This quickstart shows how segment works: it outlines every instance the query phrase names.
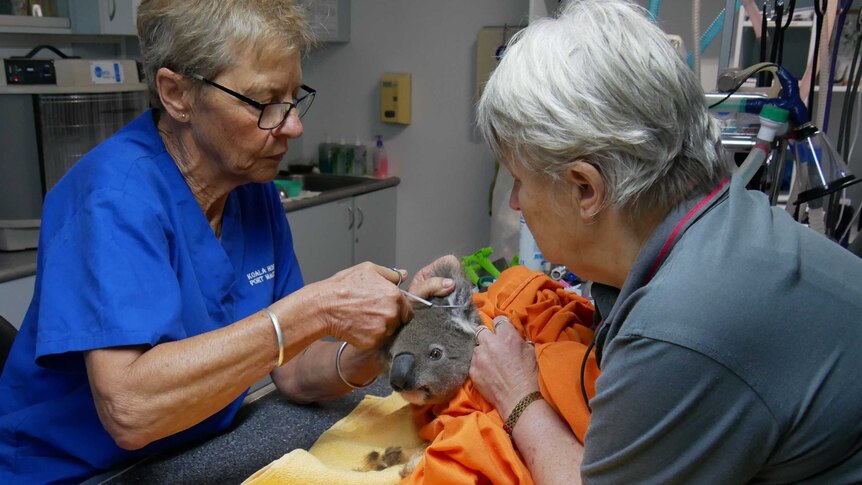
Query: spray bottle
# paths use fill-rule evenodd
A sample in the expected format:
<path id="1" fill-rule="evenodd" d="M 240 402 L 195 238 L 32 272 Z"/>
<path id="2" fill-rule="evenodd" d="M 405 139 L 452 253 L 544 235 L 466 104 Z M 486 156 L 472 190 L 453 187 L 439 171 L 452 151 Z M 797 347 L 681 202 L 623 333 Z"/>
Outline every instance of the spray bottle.
<path id="1" fill-rule="evenodd" d="M 388 164 L 388 159 L 386 151 L 384 147 L 381 135 L 377 135 L 376 144 L 372 157 L 374 172 L 374 177 L 379 178 L 387 178 L 389 169 Z"/>

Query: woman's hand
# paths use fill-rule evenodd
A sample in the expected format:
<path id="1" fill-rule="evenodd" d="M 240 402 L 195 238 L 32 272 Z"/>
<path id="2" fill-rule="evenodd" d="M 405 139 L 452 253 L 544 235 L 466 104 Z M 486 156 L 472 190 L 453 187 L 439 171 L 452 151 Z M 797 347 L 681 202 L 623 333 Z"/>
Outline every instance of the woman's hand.
<path id="1" fill-rule="evenodd" d="M 314 312 L 313 317 L 320 319 L 326 334 L 349 343 L 359 349 L 367 349 L 377 347 L 403 323 L 409 321 L 413 316 L 411 304 L 402 294 L 396 285 L 407 273 L 366 262 L 344 270 L 326 280 L 309 285 L 301 290 L 303 302 Z"/>
<path id="2" fill-rule="evenodd" d="M 505 420 L 519 401 L 529 393 L 539 390 L 538 379 L 538 367 L 534 347 L 522 338 L 506 317 L 495 317 L 495 331 L 481 330 L 477 336 L 478 345 L 474 351 L 469 374 L 479 392 L 493 405 Z"/>
<path id="3" fill-rule="evenodd" d="M 420 297 L 427 299 L 434 297 L 441 297 L 449 295 L 455 288 L 455 283 L 452 279 L 434 276 L 434 269 L 441 264 L 448 264 L 458 266 L 461 264 L 454 255 L 447 255 L 439 258 L 416 273 L 409 287 L 408 291 Z"/>

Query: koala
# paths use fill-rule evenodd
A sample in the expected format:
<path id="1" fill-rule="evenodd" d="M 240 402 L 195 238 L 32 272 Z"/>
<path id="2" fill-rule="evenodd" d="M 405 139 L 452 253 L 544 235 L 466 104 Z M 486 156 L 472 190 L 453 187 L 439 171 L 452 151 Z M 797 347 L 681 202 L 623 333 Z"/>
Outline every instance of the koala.
<path id="1" fill-rule="evenodd" d="M 407 401 L 416 405 L 444 403 L 452 399 L 467 379 L 475 345 L 475 332 L 482 323 L 477 310 L 472 302 L 472 286 L 458 263 L 443 261 L 433 268 L 432 276 L 448 277 L 455 281 L 455 290 L 447 297 L 430 299 L 434 307 L 416 307 L 414 319 L 401 327 L 381 352 L 380 357 L 388 370 L 390 386 Z M 424 455 L 424 449 L 407 454 L 399 447 L 391 446 L 382 451 L 373 451 L 367 457 L 363 470 L 380 470 L 392 466 L 404 464 L 399 473 L 402 478 L 410 475 Z"/>
<path id="2" fill-rule="evenodd" d="M 433 307 L 416 307 L 414 319 L 401 327 L 384 351 L 384 358 L 389 370 L 389 380 L 391 387 L 409 402 L 416 405 L 435 404 L 450 401 L 467 378 L 475 345 L 474 336 L 477 329 L 482 323 L 477 310 L 472 302 L 472 287 L 459 264 L 443 262 L 433 269 L 433 276 L 447 277 L 455 280 L 455 290 L 449 296 L 432 298 Z"/>

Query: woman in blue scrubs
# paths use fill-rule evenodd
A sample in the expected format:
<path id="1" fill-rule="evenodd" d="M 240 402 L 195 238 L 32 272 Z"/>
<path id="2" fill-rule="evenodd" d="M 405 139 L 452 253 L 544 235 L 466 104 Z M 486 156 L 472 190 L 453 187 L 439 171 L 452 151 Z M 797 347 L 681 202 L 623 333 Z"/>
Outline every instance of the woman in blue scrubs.
<path id="1" fill-rule="evenodd" d="M 368 262 L 343 271 L 327 280 L 304 286 L 283 208 L 272 181 L 290 142 L 304 132 L 300 119 L 315 95 L 303 82 L 300 58 L 313 39 L 301 11 L 288 0 L 199 1 L 143 0 L 137 14 L 145 74 L 154 107 L 82 158 L 45 198 L 34 298 L 0 379 L 0 483 L 76 482 L 129 460 L 224 429 L 230 423 L 250 385 L 270 374 L 278 389 L 298 403 L 335 397 L 372 380 L 380 371 L 374 349 L 411 315 L 410 305 L 395 285 L 405 275 Z M 424 296 L 451 291 L 451 281 L 419 278 L 413 290 Z M 347 343 L 320 341 L 327 335 Z"/>

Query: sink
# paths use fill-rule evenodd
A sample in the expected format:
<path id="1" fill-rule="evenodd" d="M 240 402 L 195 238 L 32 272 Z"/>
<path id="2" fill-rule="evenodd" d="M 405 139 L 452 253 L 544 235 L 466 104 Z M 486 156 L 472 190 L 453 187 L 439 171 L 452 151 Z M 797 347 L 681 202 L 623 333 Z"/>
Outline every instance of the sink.
<path id="1" fill-rule="evenodd" d="M 296 180 L 303 182 L 303 190 L 318 192 L 323 192 L 362 184 L 372 182 L 372 179 L 362 177 L 345 175 L 325 174 L 313 174 L 290 175 L 289 179 Z"/>

